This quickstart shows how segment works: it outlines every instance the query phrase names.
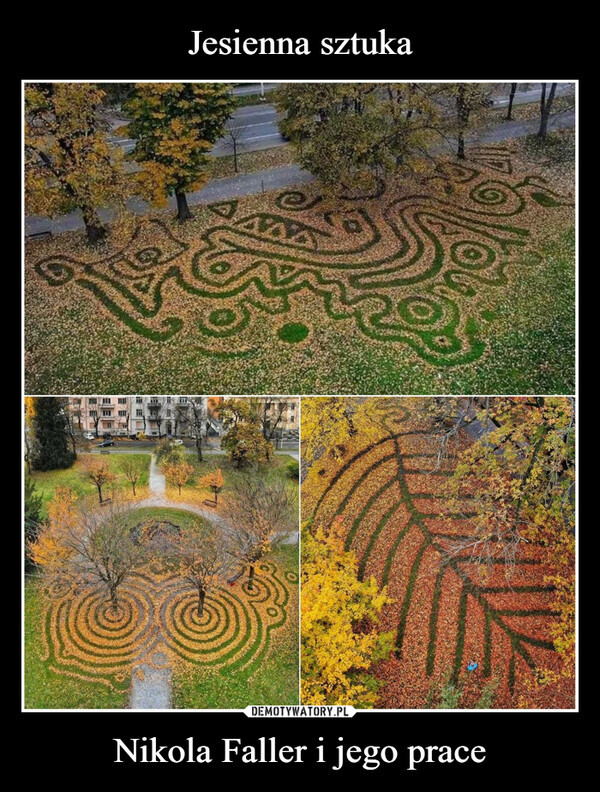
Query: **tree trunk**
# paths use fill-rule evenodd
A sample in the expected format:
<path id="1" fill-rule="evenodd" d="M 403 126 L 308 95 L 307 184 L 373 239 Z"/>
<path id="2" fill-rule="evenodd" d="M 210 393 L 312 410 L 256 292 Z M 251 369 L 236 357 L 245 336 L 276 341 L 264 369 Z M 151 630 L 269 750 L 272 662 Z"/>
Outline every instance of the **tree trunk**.
<path id="1" fill-rule="evenodd" d="M 201 444 L 202 443 L 202 439 L 199 433 L 199 431 L 196 438 L 197 457 L 199 462 L 202 462 L 203 460 Z"/>
<path id="2" fill-rule="evenodd" d="M 206 594 L 203 589 L 199 588 L 198 591 L 198 613 L 199 617 L 202 617 L 204 608 L 204 603 Z"/>
<path id="3" fill-rule="evenodd" d="M 192 218 L 192 215 L 188 205 L 187 198 L 184 192 L 176 191 L 175 196 L 176 196 L 178 213 L 177 214 L 177 220 L 182 223 Z"/>
<path id="4" fill-rule="evenodd" d="M 136 489 L 135 482 L 132 482 L 133 494 L 135 498 L 136 495 Z"/>
<path id="5" fill-rule="evenodd" d="M 102 241 L 106 235 L 106 229 L 102 224 L 97 214 L 96 210 L 90 207 L 82 207 L 82 213 L 89 245 L 95 245 Z"/>
<path id="6" fill-rule="evenodd" d="M 100 484 L 96 484 L 98 492 L 99 499 L 99 503 L 102 504 L 103 500 L 102 493 L 102 488 Z"/>
<path id="7" fill-rule="evenodd" d="M 547 130 L 549 119 L 557 85 L 556 83 L 552 83 L 548 97 L 546 99 L 546 84 L 543 84 L 541 101 L 540 105 L 541 113 L 540 125 L 538 133 L 538 137 L 541 139 L 545 139 L 547 135 Z"/>
<path id="8" fill-rule="evenodd" d="M 215 506 L 217 506 L 218 500 L 218 496 L 217 489 L 215 488 L 213 488 L 214 494 L 214 498 Z"/>
<path id="9" fill-rule="evenodd" d="M 248 589 L 254 589 L 253 580 L 255 573 L 255 569 L 253 564 L 249 566 L 248 585 Z"/>
<path id="10" fill-rule="evenodd" d="M 234 169 L 235 173 L 238 173 L 237 149 L 237 141 L 233 140 L 233 151 L 234 165 Z"/>
<path id="11" fill-rule="evenodd" d="M 465 88 L 464 84 L 459 84 L 456 100 L 457 118 L 458 124 L 458 140 L 457 157 L 460 159 L 465 159 L 465 150 L 464 131 L 468 123 L 468 111 L 466 105 Z"/>
<path id="12" fill-rule="evenodd" d="M 180 496 L 181 494 L 181 484 L 178 484 L 178 490 Z"/>
<path id="13" fill-rule="evenodd" d="M 118 606 L 117 587 L 112 585 L 109 590 L 110 594 L 111 608 L 113 610 L 117 610 Z"/>
<path id="14" fill-rule="evenodd" d="M 511 89 L 509 98 L 509 102 L 506 120 L 510 121 L 512 118 L 512 114 L 513 102 L 517 87 L 517 83 L 511 83 Z"/>

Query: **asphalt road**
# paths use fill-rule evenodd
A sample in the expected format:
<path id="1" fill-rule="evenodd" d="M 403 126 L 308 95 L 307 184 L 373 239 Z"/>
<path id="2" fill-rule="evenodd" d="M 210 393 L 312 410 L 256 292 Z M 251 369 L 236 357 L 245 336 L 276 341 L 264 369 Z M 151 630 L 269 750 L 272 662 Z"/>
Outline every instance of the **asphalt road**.
<path id="1" fill-rule="evenodd" d="M 203 189 L 187 195 L 190 205 L 217 202 L 270 190 L 276 190 L 313 181 L 314 177 L 298 165 L 291 165 L 222 179 L 211 180 Z M 494 128 L 483 130 L 468 139 L 468 144 L 487 143 L 495 143 L 534 133 L 540 124 L 538 118 L 527 121 L 503 122 Z M 83 228 L 83 222 L 79 211 L 53 219 L 36 216 L 26 216 L 25 221 L 25 235 L 50 232 L 54 234 L 77 230 Z M 575 124 L 575 111 L 571 110 L 551 117 L 549 124 L 549 129 L 572 128 Z M 134 214 L 145 214 L 149 207 L 141 199 L 133 199 L 128 202 L 128 207 Z M 116 213 L 108 208 L 97 212 L 103 222 L 111 222 Z M 175 210 L 175 200 L 172 196 L 169 201 L 169 206 Z"/>
<path id="2" fill-rule="evenodd" d="M 279 117 L 275 107 L 271 104 L 265 104 L 242 107 L 234 112 L 228 124 L 231 134 L 225 136 L 217 141 L 211 152 L 212 156 L 225 156 L 233 154 L 233 147 L 232 134 L 236 138 L 238 145 L 238 153 L 260 150 L 281 145 L 286 143 L 279 131 L 277 122 Z M 135 139 L 114 135 L 108 138 L 112 145 L 117 146 L 125 152 L 131 152 L 135 146 Z M 124 125 L 127 121 L 115 117 L 110 120 L 111 126 L 116 127 Z"/>

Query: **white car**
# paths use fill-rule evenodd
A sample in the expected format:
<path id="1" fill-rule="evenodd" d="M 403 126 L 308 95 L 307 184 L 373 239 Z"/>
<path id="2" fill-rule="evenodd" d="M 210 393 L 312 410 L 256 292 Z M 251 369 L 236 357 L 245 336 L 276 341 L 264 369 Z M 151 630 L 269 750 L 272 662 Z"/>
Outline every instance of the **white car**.
<path id="1" fill-rule="evenodd" d="M 92 432 L 88 432 L 84 434 L 84 438 L 89 441 L 93 440 L 95 437 L 93 433 Z"/>
<path id="2" fill-rule="evenodd" d="M 172 444 L 177 446 L 182 445 L 183 445 L 183 440 L 179 438 L 175 438 L 174 440 L 173 438 Z"/>

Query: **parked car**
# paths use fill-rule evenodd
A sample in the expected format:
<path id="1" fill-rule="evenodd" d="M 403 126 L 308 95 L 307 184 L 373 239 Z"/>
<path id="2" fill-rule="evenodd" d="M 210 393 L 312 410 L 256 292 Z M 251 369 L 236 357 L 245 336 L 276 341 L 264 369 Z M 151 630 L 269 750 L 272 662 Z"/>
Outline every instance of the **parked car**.
<path id="1" fill-rule="evenodd" d="M 101 448 L 115 445 L 114 441 L 111 439 L 107 439 L 97 444 L 97 447 Z"/>
<path id="2" fill-rule="evenodd" d="M 84 438 L 89 441 L 93 440 L 95 437 L 95 435 L 91 432 L 87 432 L 84 434 Z"/>
<path id="3" fill-rule="evenodd" d="M 175 438 L 174 440 L 173 438 L 172 444 L 176 446 L 183 445 L 183 440 L 179 438 Z"/>

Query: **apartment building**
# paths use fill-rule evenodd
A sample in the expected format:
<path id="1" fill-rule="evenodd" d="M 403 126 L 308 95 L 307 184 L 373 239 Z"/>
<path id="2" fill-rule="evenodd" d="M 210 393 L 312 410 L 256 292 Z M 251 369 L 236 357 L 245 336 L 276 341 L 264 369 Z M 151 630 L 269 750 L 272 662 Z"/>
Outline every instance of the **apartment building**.
<path id="1" fill-rule="evenodd" d="M 91 433 L 98 436 L 109 433 L 115 435 L 127 435 L 132 433 L 131 424 L 130 397 L 126 396 L 87 396 L 83 397 L 69 397 L 67 406 L 74 428 L 84 433 Z"/>
<path id="2" fill-rule="evenodd" d="M 272 396 L 265 398 L 260 398 L 261 407 L 264 423 L 267 428 L 275 427 L 278 431 L 287 433 L 299 431 L 299 413 L 298 400 L 287 397 Z"/>
<path id="3" fill-rule="evenodd" d="M 75 430 L 100 436 L 107 434 L 123 436 L 144 434 L 149 437 L 175 436 L 180 437 L 195 437 L 198 430 L 204 436 L 209 435 L 220 436 L 222 430 L 219 422 L 207 414 L 206 397 L 202 396 L 104 396 L 70 397 L 68 401 L 68 409 Z"/>

